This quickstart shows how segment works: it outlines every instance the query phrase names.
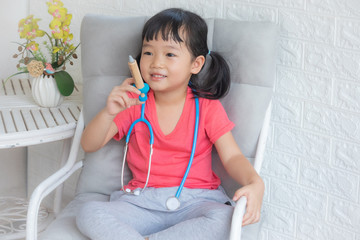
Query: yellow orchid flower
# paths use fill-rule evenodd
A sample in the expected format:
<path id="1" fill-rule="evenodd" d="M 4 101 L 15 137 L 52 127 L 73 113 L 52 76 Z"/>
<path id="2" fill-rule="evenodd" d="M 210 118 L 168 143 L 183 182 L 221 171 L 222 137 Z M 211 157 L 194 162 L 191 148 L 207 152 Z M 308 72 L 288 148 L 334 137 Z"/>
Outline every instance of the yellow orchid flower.
<path id="1" fill-rule="evenodd" d="M 27 18 L 23 19 L 20 20 L 18 26 L 19 27 L 18 29 L 20 37 L 20 38 L 24 38 L 30 40 L 34 39 L 34 38 L 43 36 L 45 34 L 44 31 L 40 30 L 39 31 L 39 27 L 37 23 L 40 19 L 35 19 L 34 20 L 33 15 L 29 15 Z"/>
<path id="2" fill-rule="evenodd" d="M 32 51 L 34 52 L 38 51 L 39 47 L 39 44 L 34 41 L 32 41 L 26 45 L 26 47 L 27 49 Z"/>
<path id="3" fill-rule="evenodd" d="M 67 13 L 67 9 L 65 8 L 60 8 L 59 11 L 59 15 L 62 17 L 60 18 L 62 22 L 66 20 Z"/>
<path id="4" fill-rule="evenodd" d="M 57 26 L 52 30 L 52 34 L 55 39 L 59 39 L 63 38 L 63 31 Z"/>
<path id="5" fill-rule="evenodd" d="M 64 21 L 66 18 L 67 13 L 67 9 L 65 8 L 60 7 L 56 6 L 53 6 L 49 7 L 49 12 L 54 18 L 55 19 L 59 19 L 60 21 Z"/>
<path id="6" fill-rule="evenodd" d="M 53 5 L 61 7 L 63 6 L 63 3 L 59 0 L 49 0 L 51 1 L 47 2 L 47 4 L 49 7 Z"/>
<path id="7" fill-rule="evenodd" d="M 63 26 L 62 28 L 63 34 L 63 38 L 65 42 L 68 38 L 70 34 L 69 35 L 70 30 L 68 26 Z"/>
<path id="8" fill-rule="evenodd" d="M 39 37 L 43 37 L 45 34 L 46 33 L 42 30 L 37 30 L 36 32 L 36 36 Z"/>
<path id="9" fill-rule="evenodd" d="M 59 27 L 63 24 L 62 23 L 59 19 L 53 19 L 50 23 L 49 27 L 51 28 L 49 29 L 61 28 Z"/>
<path id="10" fill-rule="evenodd" d="M 63 38 L 63 32 L 61 28 L 62 23 L 61 22 L 59 19 L 53 19 L 50 24 L 49 26 L 52 31 L 53 36 L 55 39 L 59 39 Z"/>
<path id="11" fill-rule="evenodd" d="M 67 14 L 65 19 L 63 23 L 65 25 L 69 26 L 71 23 L 72 18 L 72 14 Z"/>
<path id="12" fill-rule="evenodd" d="M 60 51 L 60 48 L 58 47 L 53 47 L 53 53 L 56 53 Z"/>
<path id="13" fill-rule="evenodd" d="M 53 15 L 55 11 L 59 10 L 60 7 L 55 5 L 50 5 L 48 9 L 48 11 L 51 15 L 55 16 Z"/>

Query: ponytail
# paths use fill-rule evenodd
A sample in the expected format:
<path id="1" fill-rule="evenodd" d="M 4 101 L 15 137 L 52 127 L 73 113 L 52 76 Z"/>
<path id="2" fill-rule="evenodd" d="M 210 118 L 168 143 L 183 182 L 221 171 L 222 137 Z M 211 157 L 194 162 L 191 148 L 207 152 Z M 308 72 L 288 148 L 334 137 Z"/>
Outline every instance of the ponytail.
<path id="1" fill-rule="evenodd" d="M 219 99 L 223 97 L 228 93 L 230 86 L 230 70 L 228 65 L 225 59 L 218 53 L 213 51 L 209 51 L 206 61 L 207 66 L 204 67 L 198 75 L 192 75 L 191 80 L 191 87 L 193 91 L 196 96 L 205 98 L 210 99 Z M 211 63 L 207 63 L 209 61 Z"/>

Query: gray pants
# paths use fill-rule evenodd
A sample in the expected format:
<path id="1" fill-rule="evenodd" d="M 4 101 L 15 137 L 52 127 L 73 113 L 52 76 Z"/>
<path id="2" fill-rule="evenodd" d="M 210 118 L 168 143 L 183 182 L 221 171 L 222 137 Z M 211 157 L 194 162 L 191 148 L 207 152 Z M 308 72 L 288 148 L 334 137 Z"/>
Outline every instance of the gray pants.
<path id="1" fill-rule="evenodd" d="M 199 240 L 203 239 L 222 240 L 229 238 L 229 234 L 233 207 L 225 204 L 230 200 L 221 189 L 216 190 L 198 189 L 188 189 L 184 188 L 179 199 L 181 203 L 180 208 L 174 211 L 170 211 L 166 209 L 165 203 L 168 197 L 175 195 L 177 188 L 148 188 L 139 196 L 125 194 L 121 191 L 115 192 L 111 195 L 109 202 L 87 202 L 80 210 L 76 220 L 79 230 L 85 235 L 92 239 L 101 240 L 142 240 L 147 236 L 151 240 L 159 239 L 170 240 L 174 239 Z"/>

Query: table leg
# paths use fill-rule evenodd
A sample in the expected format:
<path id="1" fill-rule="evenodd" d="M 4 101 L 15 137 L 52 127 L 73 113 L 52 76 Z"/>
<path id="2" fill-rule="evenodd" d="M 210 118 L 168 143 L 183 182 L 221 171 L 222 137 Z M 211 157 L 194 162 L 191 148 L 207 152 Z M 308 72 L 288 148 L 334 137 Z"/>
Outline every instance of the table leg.
<path id="1" fill-rule="evenodd" d="M 62 197 L 64 186 L 64 184 L 62 184 L 56 189 L 54 197 L 54 207 L 53 209 L 55 216 L 59 213 L 61 209 Z M 63 140 L 63 146 L 61 155 L 60 160 L 60 168 L 64 166 L 69 156 L 72 138 L 68 138 L 68 139 Z"/>

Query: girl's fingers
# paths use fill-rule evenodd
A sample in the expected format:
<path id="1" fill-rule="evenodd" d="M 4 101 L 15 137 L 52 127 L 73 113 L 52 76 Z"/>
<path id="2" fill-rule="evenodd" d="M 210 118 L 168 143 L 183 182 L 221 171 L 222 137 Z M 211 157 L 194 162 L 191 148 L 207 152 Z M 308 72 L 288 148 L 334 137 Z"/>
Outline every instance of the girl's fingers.
<path id="1" fill-rule="evenodd" d="M 131 98 L 129 97 L 128 93 L 130 92 L 139 95 L 141 94 L 141 91 L 135 87 L 136 86 L 130 85 L 135 81 L 131 78 L 129 78 L 124 80 L 124 81 L 121 85 L 114 87 L 109 95 L 107 102 L 108 110 L 108 112 L 112 115 L 114 115 L 132 106 L 141 104 L 144 102 L 142 102 L 137 98 L 139 97 Z"/>
<path id="2" fill-rule="evenodd" d="M 236 191 L 233 197 L 233 201 L 238 201 L 242 196 L 246 196 L 246 192 L 242 190 L 244 189 L 242 188 L 240 188 L 240 189 Z"/>
<path id="3" fill-rule="evenodd" d="M 126 104 L 124 100 L 121 96 L 116 96 L 112 99 L 112 103 L 113 102 L 119 106 L 123 108 L 127 107 L 126 106 Z"/>
<path id="4" fill-rule="evenodd" d="M 243 226 L 248 225 L 254 222 L 255 218 L 256 217 L 252 214 L 248 213 L 247 212 L 244 216 L 242 224 Z"/>
<path id="5" fill-rule="evenodd" d="M 141 91 L 134 86 L 132 85 L 128 85 L 124 87 L 124 91 L 125 90 L 129 92 L 136 93 L 134 94 L 140 95 L 141 93 Z"/>
<path id="6" fill-rule="evenodd" d="M 129 84 L 127 85 L 135 84 L 135 80 L 132 78 L 128 78 L 124 80 L 123 83 L 124 84 Z"/>
<path id="7" fill-rule="evenodd" d="M 142 104 L 138 98 L 128 98 L 126 102 L 126 105 L 128 108 L 132 106 Z"/>
<path id="8" fill-rule="evenodd" d="M 129 78 L 125 79 L 122 85 L 124 84 L 125 85 L 127 90 L 136 94 L 139 95 L 141 94 L 140 90 L 136 88 L 137 87 L 133 85 L 135 82 L 136 81 L 132 78 Z"/>
<path id="9" fill-rule="evenodd" d="M 248 205 L 246 209 L 246 212 L 243 219 L 243 226 L 246 225 L 258 222 L 260 219 L 260 210 L 258 208 L 251 205 Z"/>

